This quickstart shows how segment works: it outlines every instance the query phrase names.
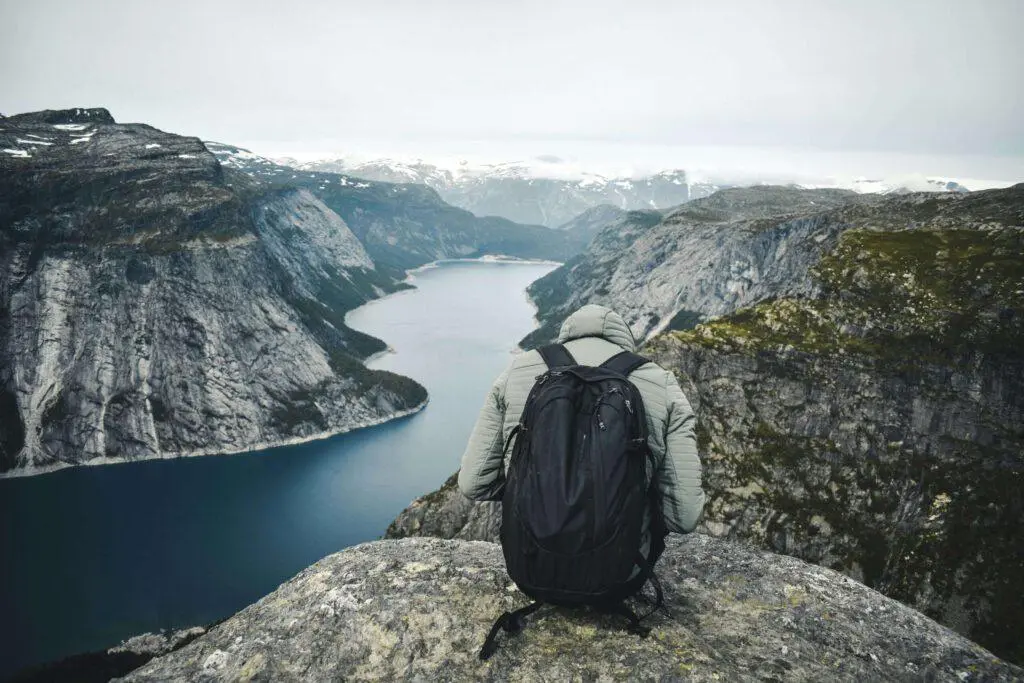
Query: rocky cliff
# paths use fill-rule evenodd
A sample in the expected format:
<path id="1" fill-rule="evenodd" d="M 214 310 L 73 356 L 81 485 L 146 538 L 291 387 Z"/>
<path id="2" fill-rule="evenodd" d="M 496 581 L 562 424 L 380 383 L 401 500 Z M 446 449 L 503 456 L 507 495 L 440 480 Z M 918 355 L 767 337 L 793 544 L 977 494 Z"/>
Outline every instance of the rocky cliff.
<path id="1" fill-rule="evenodd" d="M 562 225 L 558 226 L 559 230 L 575 233 L 584 237 L 588 243 L 607 226 L 623 219 L 628 212 L 624 210 L 608 204 L 602 204 L 587 210 Z"/>
<path id="2" fill-rule="evenodd" d="M 456 472 L 439 489 L 418 498 L 399 514 L 386 530 L 385 538 L 400 538 L 424 536 L 448 539 L 475 540 L 500 542 L 501 502 L 475 503 L 461 494 L 458 489 Z"/>
<path id="3" fill-rule="evenodd" d="M 529 287 L 529 294 L 538 307 L 539 328 L 523 341 L 526 347 L 553 340 L 562 321 L 584 303 L 601 303 L 621 312 L 640 340 L 668 326 L 690 326 L 704 317 L 720 315 L 769 296 L 806 291 L 808 269 L 834 242 L 848 221 L 839 207 L 879 201 L 877 197 L 861 196 L 845 190 L 802 190 L 788 187 L 762 186 L 720 191 L 710 197 L 693 201 L 665 214 L 654 211 L 634 211 L 606 224 L 584 251 Z"/>
<path id="4" fill-rule="evenodd" d="M 702 531 L 742 539 L 836 569 L 920 610 L 1012 660 L 1024 661 L 1018 634 L 1024 609 L 1024 559 L 1019 532 L 1024 522 L 1024 353 L 1024 186 L 963 196 L 917 195 L 829 210 L 822 222 L 842 220 L 836 234 L 813 245 L 831 241 L 833 247 L 805 268 L 805 279 L 789 292 L 685 331 L 656 335 L 643 351 L 677 374 L 697 414 L 698 439 L 709 497 Z M 388 534 L 494 539 L 501 520 L 497 504 L 472 505 L 459 497 L 453 478 L 441 490 L 414 502 L 392 525 Z"/>
<path id="5" fill-rule="evenodd" d="M 651 636 L 642 640 L 625 632 L 613 617 L 547 607 L 531 617 L 522 633 L 506 640 L 493 658 L 484 663 L 476 656 L 484 636 L 499 612 L 528 603 L 506 576 L 499 546 L 489 543 L 419 539 L 377 542 L 356 546 L 326 558 L 182 649 L 154 660 L 121 681 L 300 680 L 645 680 L 877 680 L 1012 681 L 1024 676 L 1024 672 L 922 615 L 830 570 L 700 534 L 672 539 L 660 565 L 667 606 L 650 618 Z"/>
<path id="6" fill-rule="evenodd" d="M 487 254 L 562 261 L 579 252 L 590 237 L 581 232 L 556 231 L 537 225 L 523 225 L 495 216 L 478 217 L 466 210 L 449 205 L 432 189 L 423 185 L 371 181 L 337 173 L 321 171 L 302 171 L 279 165 L 245 150 L 218 143 L 206 143 L 224 165 L 245 172 L 258 182 L 272 186 L 305 188 L 341 216 L 365 246 L 378 268 L 397 278 L 402 278 L 404 271 L 439 259 L 472 258 Z"/>
<path id="7" fill-rule="evenodd" d="M 418 408 L 427 399 L 423 388 L 406 378 L 367 370 L 356 360 L 384 344 L 343 326 L 344 311 L 399 285 L 378 269 L 356 237 L 336 214 L 305 190 L 267 188 L 223 167 L 199 140 L 167 134 L 145 125 L 117 125 L 106 110 L 70 110 L 7 117 L 0 126 L 0 472 L 32 473 L 63 465 L 239 451 L 310 438 L 381 421 Z"/>
<path id="8" fill-rule="evenodd" d="M 879 230 L 877 225 L 849 229 L 812 271 L 815 298 L 779 298 L 684 332 L 659 336 L 647 349 L 659 362 L 676 370 L 696 410 L 709 499 L 704 527 L 715 534 L 743 538 L 835 568 L 919 609 L 1014 661 L 1024 661 L 1024 651 L 1016 634 L 1024 623 L 1024 554 L 1020 540 L 1024 517 L 1024 258 L 1024 185 L 1009 190 L 979 193 L 922 210 L 917 227 L 909 230 Z"/>

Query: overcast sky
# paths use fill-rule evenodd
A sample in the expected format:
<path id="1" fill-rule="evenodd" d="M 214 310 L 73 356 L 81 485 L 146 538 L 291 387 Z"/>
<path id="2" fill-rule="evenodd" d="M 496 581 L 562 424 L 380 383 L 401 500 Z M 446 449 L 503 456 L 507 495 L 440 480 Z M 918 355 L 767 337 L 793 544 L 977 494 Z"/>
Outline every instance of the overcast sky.
<path id="1" fill-rule="evenodd" d="M 0 111 L 6 113 L 75 106 L 106 106 L 118 120 L 147 122 L 166 130 L 282 152 L 326 145 L 413 151 L 484 143 L 513 152 L 519 142 L 559 148 L 591 144 L 655 148 L 715 146 L 1002 158 L 993 168 L 1024 170 L 1024 0 L 690 1 L 448 0 L 226 0 L 180 1 L 0 0 Z"/>

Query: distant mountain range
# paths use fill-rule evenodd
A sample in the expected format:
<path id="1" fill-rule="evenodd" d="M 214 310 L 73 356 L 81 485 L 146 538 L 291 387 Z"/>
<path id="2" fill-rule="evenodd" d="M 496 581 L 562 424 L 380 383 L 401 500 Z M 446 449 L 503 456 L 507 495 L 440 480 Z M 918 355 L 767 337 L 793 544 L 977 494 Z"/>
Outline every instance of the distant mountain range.
<path id="1" fill-rule="evenodd" d="M 301 162 L 291 159 L 280 159 L 282 164 L 308 171 L 329 171 L 377 181 L 422 184 L 434 189 L 446 202 L 468 210 L 479 216 L 499 216 L 521 223 L 559 227 L 591 208 L 601 205 L 609 205 L 623 210 L 664 209 L 707 196 L 720 189 L 718 185 L 690 180 L 684 170 L 670 170 L 639 178 L 620 177 L 610 178 L 595 174 L 586 174 L 578 178 L 538 177 L 538 170 L 523 164 L 512 163 L 471 167 L 465 164 L 450 169 L 422 161 L 409 162 L 387 159 L 359 162 L 341 158 L 332 160 Z"/>
<path id="2" fill-rule="evenodd" d="M 948 178 L 930 177 L 916 175 L 890 179 L 858 177 L 848 182 L 821 186 L 801 185 L 804 189 L 814 189 L 820 187 L 840 187 L 864 194 L 904 194 L 912 192 L 956 192 L 960 193 L 972 191 L 963 183 L 968 182 Z M 972 189 L 986 189 L 978 186 Z"/>
<path id="3" fill-rule="evenodd" d="M 701 179 L 680 168 L 638 177 L 609 177 L 584 171 L 553 159 L 534 164 L 523 162 L 473 165 L 464 160 L 453 162 L 380 158 L 366 161 L 345 157 L 307 161 L 286 157 L 276 161 L 280 164 L 301 171 L 334 172 L 368 180 L 405 184 L 414 183 L 432 188 L 448 203 L 468 210 L 479 216 L 499 216 L 521 223 L 560 227 L 587 211 L 603 205 L 623 210 L 665 210 L 727 188 L 777 183 L 779 179 L 758 177 Z M 874 178 L 861 177 L 811 184 L 803 183 L 792 186 L 807 189 L 832 188 L 874 194 L 901 194 L 911 192 L 963 192 L 988 188 L 993 184 L 972 186 L 971 181 L 918 175 Z"/>

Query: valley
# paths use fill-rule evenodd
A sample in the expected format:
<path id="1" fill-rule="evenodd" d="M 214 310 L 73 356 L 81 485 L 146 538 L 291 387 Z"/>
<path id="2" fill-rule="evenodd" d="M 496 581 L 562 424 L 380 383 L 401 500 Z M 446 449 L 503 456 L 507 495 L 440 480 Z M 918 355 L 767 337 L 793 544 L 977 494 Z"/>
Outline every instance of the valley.
<path id="1" fill-rule="evenodd" d="M 415 483 L 381 484 L 383 507 L 351 494 L 352 508 L 310 507 L 302 515 L 376 513 L 345 538 L 320 535 L 217 612 L 208 601 L 185 615 L 145 623 L 186 627 L 240 607 L 298 568 L 335 548 L 373 537 L 405 502 L 451 473 L 482 393 L 518 337 L 524 349 L 554 340 L 567 314 L 590 302 L 620 310 L 647 354 L 677 375 L 695 409 L 708 502 L 700 533 L 735 540 L 834 569 L 911 606 L 1012 661 L 1024 661 L 1014 635 L 1024 612 L 1024 559 L 1018 554 L 1024 443 L 1024 297 L 1024 186 L 977 192 L 873 193 L 766 185 L 726 188 L 696 198 L 683 175 L 665 180 L 681 194 L 591 195 L 556 205 L 569 218 L 554 225 L 538 196 L 566 196 L 566 187 L 521 181 L 476 188 L 473 211 L 448 204 L 449 192 L 363 169 L 289 167 L 227 144 L 205 143 L 140 124 L 118 124 L 105 109 L 39 112 L 0 119 L 0 240 L 0 350 L 0 469 L 5 477 L 41 475 L 57 489 L 78 480 L 54 469 L 163 459 L 169 469 L 180 456 L 257 452 L 252 461 L 283 468 L 251 489 L 270 491 L 288 461 L 338 463 L 350 456 L 363 464 L 345 474 L 346 486 L 367 485 L 369 468 L 398 448 Z M 394 519 L 387 535 L 496 540 L 498 504 L 473 505 L 457 494 L 453 478 Z M 26 519 L 44 495 L 12 479 L 5 499 L 9 519 Z M 449 283 L 426 305 L 408 273 L 437 262 L 452 262 L 411 277 Z M 352 322 L 378 306 L 394 306 L 395 317 L 366 327 Z M 297 446 L 422 411 L 427 413 L 388 427 Z M 504 311 L 528 311 L 524 287 L 537 313 L 503 326 Z M 11 569 L 5 585 L 21 585 L 32 572 L 31 563 Z M 524 224 L 496 215 L 503 201 L 523 209 Z M 12 533 L 4 541 L 13 549 L 35 547 L 26 536 Z M 466 378 L 444 399 L 452 368 Z M 385 353 L 404 336 L 412 341 L 397 354 Z M 248 475 L 224 472 L 223 481 L 239 482 Z M 185 471 L 161 470 L 169 483 Z M 486 364 L 466 365 L 477 350 Z M 434 424 L 429 434 L 408 426 Z"/>
<path id="2" fill-rule="evenodd" d="M 425 406 L 428 394 L 419 384 L 391 373 L 367 370 L 360 360 L 385 348 L 383 341 L 348 328 L 344 314 L 365 302 L 407 287 L 405 270 L 440 259 L 498 255 L 561 260 L 584 244 L 563 233 L 498 219 L 481 219 L 448 205 L 427 188 L 352 181 L 329 173 L 285 181 L 258 164 L 222 164 L 199 140 L 166 133 L 142 124 L 118 124 L 105 109 L 36 112 L 2 119 L 0 146 L 24 153 L 0 155 L 0 224 L 4 225 L 0 258 L 0 341 L 5 367 L 0 395 L 0 474 L 35 474 L 70 465 L 249 451 L 324 437 L 411 413 Z"/>

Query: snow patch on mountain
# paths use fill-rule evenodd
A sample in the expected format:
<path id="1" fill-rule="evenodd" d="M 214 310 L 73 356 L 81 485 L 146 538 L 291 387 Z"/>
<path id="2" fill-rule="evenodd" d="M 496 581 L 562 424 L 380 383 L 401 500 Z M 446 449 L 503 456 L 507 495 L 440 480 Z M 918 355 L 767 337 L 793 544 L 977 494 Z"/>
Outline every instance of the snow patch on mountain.
<path id="1" fill-rule="evenodd" d="M 837 179 L 830 182 L 818 184 L 800 184 L 804 189 L 829 188 L 850 189 L 863 194 L 871 193 L 878 194 L 897 194 L 911 192 L 965 192 L 1006 188 L 1016 183 L 1009 181 L 1005 181 L 929 176 L 918 174 L 910 174 L 899 176 L 880 178 L 857 177 L 846 179 Z"/>
<path id="2" fill-rule="evenodd" d="M 264 166 L 266 176 L 281 175 L 284 166 L 308 173 L 336 173 L 351 177 L 343 183 L 355 182 L 359 179 L 400 184 L 421 184 L 433 189 L 447 202 L 481 216 L 499 216 L 523 223 L 559 227 L 596 206 L 607 205 L 623 210 L 662 210 L 704 197 L 729 187 L 788 184 L 807 189 L 824 188 L 849 189 L 864 194 L 894 194 L 919 191 L 960 192 L 1007 187 L 1013 182 L 919 174 L 864 176 L 783 177 L 778 174 L 734 173 L 696 169 L 672 169 L 641 174 L 628 167 L 580 162 L 575 159 L 546 154 L 504 161 L 471 157 L 437 156 L 428 158 L 399 156 L 377 157 L 360 153 L 320 154 L 268 159 L 239 148 L 207 142 L 207 146 L 226 166 L 249 169 Z"/>

